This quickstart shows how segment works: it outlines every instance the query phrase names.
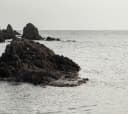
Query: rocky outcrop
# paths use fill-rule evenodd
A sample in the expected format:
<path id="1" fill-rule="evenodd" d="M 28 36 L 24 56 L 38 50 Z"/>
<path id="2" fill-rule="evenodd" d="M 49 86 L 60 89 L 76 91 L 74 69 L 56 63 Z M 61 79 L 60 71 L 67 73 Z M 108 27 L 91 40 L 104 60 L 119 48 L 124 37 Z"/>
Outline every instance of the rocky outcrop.
<path id="1" fill-rule="evenodd" d="M 17 35 L 21 34 L 14 30 L 13 29 L 12 27 L 9 23 L 6 29 L 1 30 L 0 35 L 0 37 L 1 35 L 4 40 L 16 38 L 16 34 Z"/>
<path id="2" fill-rule="evenodd" d="M 30 40 L 43 40 L 43 39 L 39 33 L 38 29 L 31 23 L 29 23 L 24 27 L 23 32 L 22 38 L 24 38 Z"/>
<path id="3" fill-rule="evenodd" d="M 31 23 L 29 23 L 24 27 L 23 32 L 22 38 L 24 38 L 30 40 L 39 40 L 52 41 L 60 41 L 60 39 L 58 38 L 51 37 L 49 36 L 45 38 L 41 37 L 41 35 L 39 33 L 38 28 L 37 28 Z"/>
<path id="4" fill-rule="evenodd" d="M 9 24 L 8 25 L 6 31 L 11 34 L 12 33 L 14 33 L 12 26 Z"/>
<path id="5" fill-rule="evenodd" d="M 62 41 L 58 38 L 56 38 L 48 36 L 45 40 L 46 41 Z"/>
<path id="6" fill-rule="evenodd" d="M 2 31 L 0 31 L 0 42 L 5 42 L 5 40 L 3 36 Z"/>
<path id="7" fill-rule="evenodd" d="M 33 41 L 25 39 L 21 39 L 15 38 L 17 39 L 12 40 L 11 44 L 7 45 L 5 52 L 6 53 L 3 53 L 0 59 L 0 76 L 3 80 L 7 79 L 20 82 L 27 82 L 35 84 L 51 85 L 56 86 L 76 86 L 86 82 L 86 80 L 85 79 L 81 79 L 78 77 L 78 73 L 80 69 L 79 65 L 78 65 L 70 59 L 66 57 L 57 55 L 50 49 L 44 45 L 42 44 L 36 43 Z"/>

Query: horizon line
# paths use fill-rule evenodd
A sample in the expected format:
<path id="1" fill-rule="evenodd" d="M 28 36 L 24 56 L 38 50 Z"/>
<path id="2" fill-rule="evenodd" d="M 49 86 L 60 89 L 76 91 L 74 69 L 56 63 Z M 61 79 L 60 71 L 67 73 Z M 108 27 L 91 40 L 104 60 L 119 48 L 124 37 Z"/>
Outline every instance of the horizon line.
<path id="1" fill-rule="evenodd" d="M 37 29 L 40 31 L 123 31 L 121 32 L 126 31 L 127 33 L 128 29 L 102 29 L 104 30 L 100 29 Z M 13 29 L 18 31 L 22 31 L 24 30 Z"/>
<path id="2" fill-rule="evenodd" d="M 128 29 L 111 29 L 113 30 L 109 29 L 102 29 L 104 30 L 100 29 L 40 29 L 38 30 L 47 31 L 128 31 Z"/>

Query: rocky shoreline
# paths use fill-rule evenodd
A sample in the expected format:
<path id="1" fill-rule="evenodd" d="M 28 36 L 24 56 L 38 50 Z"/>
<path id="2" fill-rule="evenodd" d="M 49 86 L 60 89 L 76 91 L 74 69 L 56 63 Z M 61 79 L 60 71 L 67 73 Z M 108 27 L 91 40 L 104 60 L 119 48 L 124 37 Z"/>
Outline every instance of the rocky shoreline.
<path id="1" fill-rule="evenodd" d="M 6 50 L 5 51 L 0 58 L 0 80 L 6 81 L 23 82 L 31 83 L 35 85 L 48 85 L 62 87 L 71 87 L 80 85 L 87 82 L 88 81 L 87 77 L 86 79 L 80 78 L 78 73 L 80 70 L 80 66 L 70 59 L 62 55 L 58 55 L 52 50 L 47 47 L 43 44 L 37 43 L 31 40 L 40 40 L 44 39 L 39 35 L 38 29 L 36 28 L 31 24 L 27 24 L 27 25 L 24 29 L 23 33 L 22 38 L 17 38 L 16 35 L 11 36 L 12 40 L 10 44 L 6 46 Z M 12 31 L 9 33 L 13 33 L 13 29 Z"/>

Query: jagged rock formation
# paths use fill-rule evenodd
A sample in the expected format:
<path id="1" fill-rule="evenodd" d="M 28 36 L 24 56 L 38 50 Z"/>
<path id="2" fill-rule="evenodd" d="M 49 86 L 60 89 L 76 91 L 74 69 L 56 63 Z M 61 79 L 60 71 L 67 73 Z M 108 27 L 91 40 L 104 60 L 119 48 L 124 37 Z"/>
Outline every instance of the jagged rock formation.
<path id="1" fill-rule="evenodd" d="M 31 40 L 43 40 L 43 39 L 39 33 L 38 29 L 31 23 L 29 23 L 24 27 L 23 32 L 22 38 L 28 39 Z"/>
<path id="2" fill-rule="evenodd" d="M 44 45 L 42 44 L 36 43 L 33 41 L 25 39 L 20 39 L 16 38 L 8 45 L 7 46 L 5 51 L 0 58 L 0 75 L 1 79 L 9 79 L 14 81 L 25 82 L 29 82 L 35 84 L 53 85 L 56 86 L 76 86 L 86 82 L 88 80 L 86 79 L 80 79 L 78 76 L 78 72 L 80 69 L 79 65 L 78 65 L 68 58 L 63 56 L 56 55 L 53 51 Z M 59 84 L 58 82 L 59 80 Z"/>
<path id="3" fill-rule="evenodd" d="M 12 26 L 9 24 L 8 24 L 7 28 L 0 31 L 0 41 L 2 42 L 8 39 L 12 39 L 17 37 L 15 36 L 21 34 L 17 32 L 18 31 L 13 30 Z M 1 39 L 2 39 L 2 40 L 1 41 Z"/>
<path id="4" fill-rule="evenodd" d="M 9 23 L 6 30 L 8 33 L 13 33 L 14 32 L 12 27 Z"/>
<path id="5" fill-rule="evenodd" d="M 38 29 L 31 23 L 29 23 L 24 27 L 23 32 L 22 38 L 24 38 L 30 40 L 39 40 L 52 41 L 61 41 L 59 40 L 61 39 L 52 37 L 48 36 L 47 38 L 40 37 L 42 36 L 40 35 Z"/>

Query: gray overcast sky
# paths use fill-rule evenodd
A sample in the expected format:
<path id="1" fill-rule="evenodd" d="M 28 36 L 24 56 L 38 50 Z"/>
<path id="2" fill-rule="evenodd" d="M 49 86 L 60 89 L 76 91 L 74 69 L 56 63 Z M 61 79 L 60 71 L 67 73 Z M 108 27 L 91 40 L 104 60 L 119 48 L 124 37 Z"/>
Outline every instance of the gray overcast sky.
<path id="1" fill-rule="evenodd" d="M 16 29 L 22 29 L 25 24 L 29 22 L 31 22 L 41 29 L 101 29 L 99 30 L 106 29 L 127 29 L 128 31 L 128 0 L 0 0 L 0 25 L 1 27 L 5 27 L 8 23 L 12 24 Z"/>

